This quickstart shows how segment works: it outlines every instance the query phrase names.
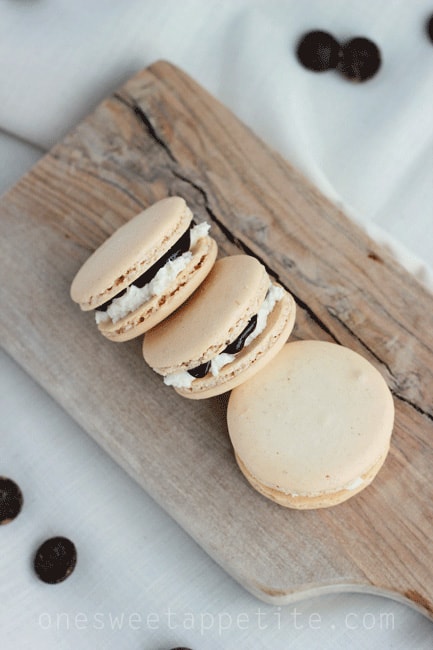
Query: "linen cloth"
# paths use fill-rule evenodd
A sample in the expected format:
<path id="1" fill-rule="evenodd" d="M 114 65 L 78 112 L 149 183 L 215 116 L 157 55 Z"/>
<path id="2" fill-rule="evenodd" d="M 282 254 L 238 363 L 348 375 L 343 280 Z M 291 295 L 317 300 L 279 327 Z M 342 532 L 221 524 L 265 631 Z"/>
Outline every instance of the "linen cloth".
<path id="1" fill-rule="evenodd" d="M 426 36 L 425 21 L 433 9 L 432 0 L 386 0 L 382 2 L 351 0 L 158 0 L 0 0 L 0 190 L 6 190 L 45 152 L 106 96 L 138 70 L 159 59 L 167 59 L 185 70 L 232 110 L 270 145 L 303 171 L 322 190 L 380 241 L 385 242 L 420 281 L 433 288 L 433 45 Z M 0 367 L 1 428 L 0 433 L 0 474 L 14 478 L 24 490 L 25 507 L 15 522 L 0 529 L 0 628 L 2 649 L 168 648 L 181 645 L 212 650 L 219 648 L 411 648 L 424 650 L 433 647 L 433 623 L 407 606 L 379 596 L 344 594 L 322 597 L 279 608 L 260 603 L 230 578 L 3 352 Z M 315 28 L 328 30 L 341 40 L 365 34 L 379 45 L 384 62 L 378 76 L 364 84 L 347 83 L 336 72 L 313 74 L 300 67 L 293 52 L 300 34 Z M 69 536 L 78 545 L 79 559 L 76 571 L 64 584 L 53 587 L 35 580 L 30 561 L 39 543 L 55 533 Z"/>

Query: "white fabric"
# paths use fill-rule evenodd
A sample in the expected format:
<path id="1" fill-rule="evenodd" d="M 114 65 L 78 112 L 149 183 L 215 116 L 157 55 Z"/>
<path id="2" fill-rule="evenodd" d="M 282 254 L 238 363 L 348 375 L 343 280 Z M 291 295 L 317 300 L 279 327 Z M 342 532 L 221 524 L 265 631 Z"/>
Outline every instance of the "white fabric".
<path id="1" fill-rule="evenodd" d="M 0 7 L 0 137 L 0 191 L 6 189 L 104 97 L 141 68 L 162 57 L 180 66 L 221 100 L 266 141 L 307 174 L 327 194 L 370 230 L 378 240 L 387 242 L 407 266 L 425 283 L 433 282 L 433 46 L 425 36 L 425 20 L 433 10 L 432 1 L 374 0 L 159 0 L 2 0 Z M 15 363 L 2 353 L 0 368 L 1 431 L 0 436 L 0 473 L 16 479 L 25 493 L 25 508 L 16 522 L 0 528 L 0 621 L 2 650 L 96 648 L 167 648 L 180 645 L 208 649 L 358 648 L 431 649 L 433 624 L 407 606 L 369 595 L 336 595 L 303 602 L 280 610 L 260 603 L 235 583 L 137 486 L 87 436 Z M 336 73 L 312 74 L 300 67 L 293 54 L 298 36 L 312 28 L 328 29 L 341 39 L 360 34 L 373 38 L 382 50 L 383 66 L 379 76 L 360 86 L 343 81 Z M 79 562 L 74 575 L 60 586 L 44 586 L 33 577 L 30 559 L 40 541 L 53 534 L 68 534 L 79 547 Z M 124 615 L 122 629 L 113 629 L 113 618 Z"/>

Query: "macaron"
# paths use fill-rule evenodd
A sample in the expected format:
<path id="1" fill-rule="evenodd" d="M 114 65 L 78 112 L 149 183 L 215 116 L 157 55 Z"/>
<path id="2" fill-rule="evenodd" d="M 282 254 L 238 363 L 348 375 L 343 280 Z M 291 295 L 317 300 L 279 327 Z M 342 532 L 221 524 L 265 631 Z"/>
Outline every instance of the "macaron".
<path id="1" fill-rule="evenodd" d="M 147 363 L 158 373 L 163 375 L 165 384 L 173 387 L 182 396 L 193 399 L 207 398 L 230 390 L 256 373 L 267 364 L 284 345 L 294 326 L 296 309 L 295 301 L 289 293 L 270 278 L 265 268 L 256 258 L 246 255 L 234 255 L 218 260 L 205 280 L 183 306 L 163 322 L 146 334 L 143 343 L 143 356 Z"/>
<path id="2" fill-rule="evenodd" d="M 258 492 L 283 506 L 300 509 L 322 508 L 339 504 L 365 489 L 374 479 L 385 460 L 389 450 L 394 418 L 394 406 L 392 396 L 384 379 L 377 369 L 361 355 L 343 346 L 323 341 L 297 341 L 286 344 L 276 357 L 259 373 L 232 391 L 227 408 L 228 429 L 237 462 L 245 477 Z"/>
<path id="3" fill-rule="evenodd" d="M 87 259 L 74 278 L 70 289 L 71 297 L 85 311 L 94 310 L 97 325 L 101 333 L 110 340 L 119 342 L 129 340 L 149 330 L 179 307 L 195 290 L 209 273 L 215 261 L 217 253 L 217 244 L 208 234 L 210 226 L 205 222 L 195 225 L 192 213 L 183 198 L 174 196 L 159 201 L 137 215 L 118 229 Z"/>

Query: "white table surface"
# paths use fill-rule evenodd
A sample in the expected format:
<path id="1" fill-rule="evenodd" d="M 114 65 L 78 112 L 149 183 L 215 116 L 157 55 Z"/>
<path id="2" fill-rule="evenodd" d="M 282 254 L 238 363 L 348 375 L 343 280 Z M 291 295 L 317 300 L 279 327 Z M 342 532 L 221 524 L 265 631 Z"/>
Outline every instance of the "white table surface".
<path id="1" fill-rule="evenodd" d="M 432 0 L 363 0 L 177 0 L 0 0 L 0 192 L 11 186 L 34 162 L 108 94 L 138 70 L 163 57 L 185 69 L 313 181 L 381 241 L 386 243 L 421 281 L 433 287 L 433 47 L 423 31 L 426 18 L 433 10 Z M 25 494 L 22 514 L 11 524 L 0 528 L 0 646 L 2 650 L 95 649 L 166 650 L 180 644 L 196 650 L 282 648 L 432 650 L 433 623 L 409 607 L 386 598 L 363 594 L 345 594 L 322 597 L 281 608 L 263 604 L 234 582 L 109 458 L 15 362 L 2 352 L 0 356 L 0 473 L 16 480 Z M 298 35 L 313 28 L 327 29 L 342 39 L 357 35 L 369 36 L 380 46 L 384 61 L 379 75 L 363 85 L 349 84 L 333 72 L 317 75 L 301 69 L 293 54 Z M 79 559 L 75 573 L 61 585 L 48 586 L 35 579 L 30 562 L 40 541 L 57 534 L 68 536 L 77 544 Z M 2 282 L 7 280 L 7 269 L 2 269 Z"/>

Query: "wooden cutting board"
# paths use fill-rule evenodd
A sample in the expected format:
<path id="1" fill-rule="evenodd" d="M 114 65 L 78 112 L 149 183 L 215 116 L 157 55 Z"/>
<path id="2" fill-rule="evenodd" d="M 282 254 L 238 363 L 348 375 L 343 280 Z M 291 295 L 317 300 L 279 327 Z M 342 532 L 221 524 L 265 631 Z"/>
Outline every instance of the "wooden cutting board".
<path id="1" fill-rule="evenodd" d="M 153 498 L 175 518 L 208 553 L 253 594 L 277 604 L 332 591 L 372 591 L 406 599 L 433 617 L 433 397 L 433 299 L 422 286 L 298 173 L 187 75 L 166 62 L 159 62 L 132 78 L 56 146 L 0 201 L 2 268 L 0 329 L 3 346 Z M 298 316 L 293 338 L 332 340 L 358 351 L 377 367 L 391 387 L 396 407 L 396 420 L 391 453 L 373 485 L 347 502 L 331 509 L 301 512 L 284 509 L 253 491 L 236 467 L 225 423 L 226 397 L 195 402 L 181 398 L 143 363 L 140 340 L 115 345 L 98 334 L 91 314 L 82 312 L 69 300 L 69 284 L 80 265 L 105 238 L 142 208 L 169 194 L 183 195 L 198 217 L 210 221 L 222 255 L 243 252 L 257 256 L 297 299 Z"/>

